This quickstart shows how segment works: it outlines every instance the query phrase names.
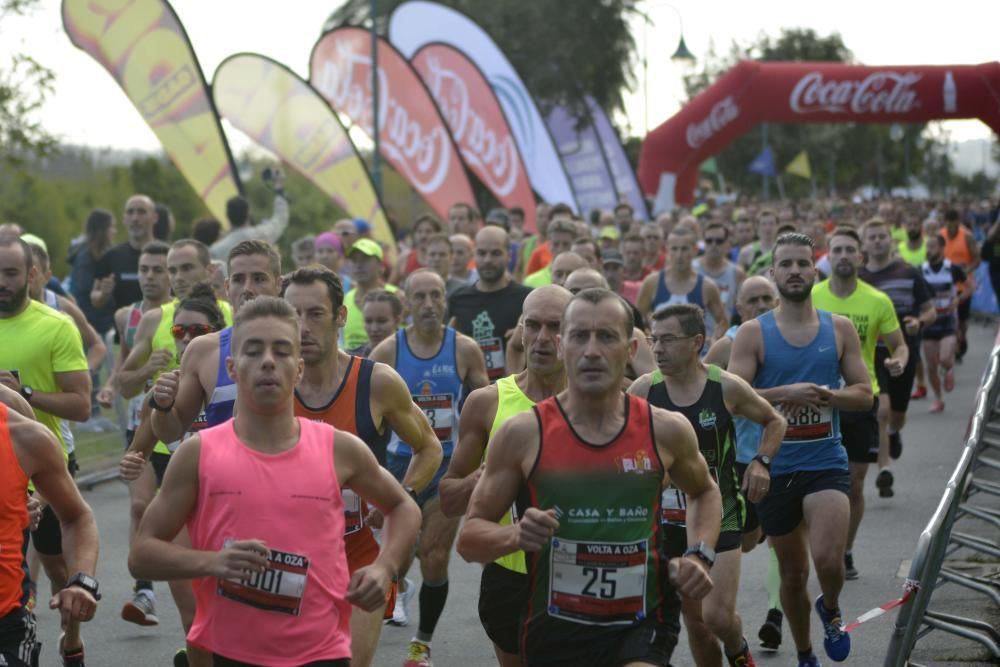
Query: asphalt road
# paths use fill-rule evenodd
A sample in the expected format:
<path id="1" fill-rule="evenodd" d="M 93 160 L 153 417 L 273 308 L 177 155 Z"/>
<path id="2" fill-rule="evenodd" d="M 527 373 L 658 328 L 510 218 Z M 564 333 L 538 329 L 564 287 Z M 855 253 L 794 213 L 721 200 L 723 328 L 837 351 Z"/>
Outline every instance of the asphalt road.
<path id="1" fill-rule="evenodd" d="M 867 489 L 868 510 L 854 552 L 861 579 L 847 583 L 841 600 L 847 620 L 901 595 L 901 563 L 911 557 L 918 535 L 937 502 L 958 457 L 976 389 L 995 334 L 995 327 L 972 325 L 970 351 L 963 365 L 957 367 L 957 388 L 948 398 L 945 412 L 929 416 L 927 400 L 911 402 L 908 425 L 903 433 L 905 446 L 902 458 L 895 464 L 896 496 L 892 499 L 879 499 L 870 474 Z M 113 481 L 84 494 L 96 512 L 101 532 L 101 555 L 98 573 L 104 597 L 96 619 L 84 627 L 88 665 L 171 665 L 174 651 L 183 645 L 182 630 L 166 586 L 157 583 L 158 628 L 141 628 L 119 620 L 120 605 L 130 596 L 131 579 L 126 569 L 128 496 L 125 486 Z M 479 623 L 477 609 L 480 568 L 456 557 L 452 560 L 450 598 L 433 643 L 434 663 L 439 667 L 483 667 L 497 664 Z M 766 614 L 766 550 L 759 548 L 745 557 L 738 604 L 752 648 L 757 645 L 756 633 Z M 893 617 L 890 613 L 854 631 L 850 663 L 867 667 L 881 664 Z M 385 627 L 375 665 L 399 667 L 415 627 Z M 57 665 L 58 618 L 46 608 L 39 612 L 39 636 L 44 643 L 42 665 Z M 795 665 L 795 654 L 786 625 L 785 642 L 777 653 L 755 652 L 758 665 Z M 693 664 L 683 637 L 672 662 L 677 666 Z M 831 663 L 823 654 L 820 631 L 814 619 L 812 633 L 816 650 L 826 665 Z M 810 590 L 819 592 L 813 580 Z M 416 600 L 410 610 L 416 613 Z"/>

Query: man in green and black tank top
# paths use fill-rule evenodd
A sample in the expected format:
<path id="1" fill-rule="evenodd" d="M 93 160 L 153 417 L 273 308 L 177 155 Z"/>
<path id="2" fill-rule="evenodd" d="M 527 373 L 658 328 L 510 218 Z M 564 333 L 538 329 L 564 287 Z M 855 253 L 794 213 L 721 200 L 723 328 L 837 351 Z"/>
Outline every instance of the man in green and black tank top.
<path id="1" fill-rule="evenodd" d="M 714 589 L 704 600 L 684 599 L 682 608 L 693 656 L 698 666 L 722 664 L 721 641 L 730 665 L 754 665 L 735 604 L 739 581 L 742 534 L 746 509 L 736 465 L 736 437 L 734 420 L 736 416 L 761 424 L 764 428 L 760 452 L 747 469 L 744 487 L 755 501 L 762 498 L 769 484 L 768 462 L 778 452 L 785 430 L 785 420 L 743 380 L 712 365 L 705 366 L 698 356 L 705 339 L 704 313 L 697 305 L 677 304 L 662 309 L 653 315 L 652 338 L 658 369 L 637 379 L 628 392 L 646 398 L 651 405 L 680 413 L 689 421 L 697 436 L 699 448 L 720 491 L 722 500 L 721 530 L 716 548 L 719 565 L 713 577 Z M 687 501 L 684 492 L 671 486 L 663 491 L 661 522 L 664 534 L 664 554 L 666 558 L 676 557 L 687 548 Z"/>
<path id="2" fill-rule="evenodd" d="M 521 656 L 525 665 L 574 666 L 667 665 L 678 635 L 677 611 L 664 605 L 666 582 L 684 596 L 700 599 L 711 590 L 710 570 L 722 512 L 719 493 L 698 450 L 695 434 L 685 419 L 620 392 L 625 367 L 634 349 L 630 308 L 620 297 L 607 289 L 586 289 L 572 298 L 561 322 L 560 348 L 567 373 L 568 389 L 507 420 L 489 444 L 484 471 L 473 493 L 457 550 L 468 561 L 488 562 L 519 549 L 525 551 L 529 586 L 528 603 L 522 615 Z M 659 577 L 660 495 L 668 479 L 688 494 L 689 537 L 694 546 L 668 563 L 669 577 Z M 501 518 L 516 499 L 517 522 L 502 526 Z"/>
<path id="3" fill-rule="evenodd" d="M 557 338 L 563 313 L 572 295 L 561 286 L 551 285 L 533 290 L 524 300 L 522 338 L 528 368 L 520 373 L 499 379 L 495 384 L 476 390 L 467 399 L 459 422 L 459 441 L 453 453 L 448 471 L 439 485 L 442 511 L 449 516 L 464 516 L 472 492 L 481 474 L 488 442 L 506 421 L 517 414 L 530 411 L 534 405 L 562 391 L 566 386 L 566 371 L 557 353 Z M 519 550 L 485 565 L 481 581 L 479 611 L 481 623 L 493 643 L 502 667 L 519 667 L 520 616 L 528 597 L 528 580 L 524 552 Z M 509 525 L 513 519 L 510 511 L 501 518 L 501 525 Z"/>

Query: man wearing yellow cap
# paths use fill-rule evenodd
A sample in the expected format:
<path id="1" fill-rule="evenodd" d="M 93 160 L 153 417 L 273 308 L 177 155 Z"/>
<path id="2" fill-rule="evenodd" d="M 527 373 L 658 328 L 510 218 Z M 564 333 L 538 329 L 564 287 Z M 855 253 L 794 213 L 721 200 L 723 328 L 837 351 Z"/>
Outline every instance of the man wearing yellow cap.
<path id="1" fill-rule="evenodd" d="M 350 248 L 346 256 L 352 269 L 353 287 L 345 296 L 344 303 L 347 309 L 347 318 L 342 333 L 343 338 L 341 345 L 343 349 L 351 350 L 367 345 L 368 339 L 364 326 L 362 307 L 366 294 L 373 289 L 383 288 L 389 292 L 396 292 L 397 288 L 389 283 L 383 286 L 381 273 L 383 256 L 382 248 L 373 239 L 359 238 Z"/>

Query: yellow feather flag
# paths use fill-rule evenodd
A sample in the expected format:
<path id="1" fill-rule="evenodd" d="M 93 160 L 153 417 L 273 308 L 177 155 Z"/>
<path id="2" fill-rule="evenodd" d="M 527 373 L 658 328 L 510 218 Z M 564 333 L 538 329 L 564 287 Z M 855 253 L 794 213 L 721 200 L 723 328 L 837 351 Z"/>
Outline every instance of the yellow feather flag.
<path id="1" fill-rule="evenodd" d="M 807 179 L 811 179 L 811 169 L 807 150 L 803 150 L 785 167 L 784 171 L 789 174 L 798 176 Z"/>

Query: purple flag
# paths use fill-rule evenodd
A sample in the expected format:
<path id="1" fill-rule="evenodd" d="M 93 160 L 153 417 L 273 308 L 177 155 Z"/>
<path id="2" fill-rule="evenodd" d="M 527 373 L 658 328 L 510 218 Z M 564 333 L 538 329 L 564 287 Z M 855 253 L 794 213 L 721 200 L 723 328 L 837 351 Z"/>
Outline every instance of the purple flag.
<path id="1" fill-rule="evenodd" d="M 577 120 L 563 107 L 557 106 L 546 116 L 546 122 L 571 183 L 581 213 L 585 214 L 595 208 L 611 210 L 618 203 L 615 185 L 603 155 L 601 142 L 592 123 L 577 129 Z"/>
<path id="2" fill-rule="evenodd" d="M 635 216 L 639 220 L 647 218 L 648 214 L 647 207 L 641 191 L 634 171 L 628 160 L 619 136 L 603 110 L 589 94 L 586 98 L 588 106 L 597 134 L 602 146 L 605 159 L 612 175 L 619 198 L 623 198 L 633 207 Z"/>

